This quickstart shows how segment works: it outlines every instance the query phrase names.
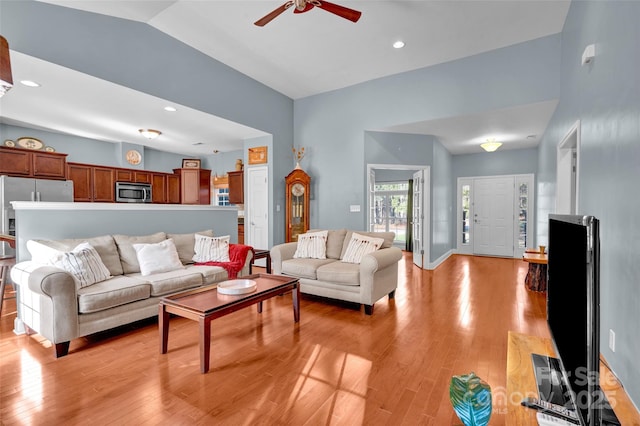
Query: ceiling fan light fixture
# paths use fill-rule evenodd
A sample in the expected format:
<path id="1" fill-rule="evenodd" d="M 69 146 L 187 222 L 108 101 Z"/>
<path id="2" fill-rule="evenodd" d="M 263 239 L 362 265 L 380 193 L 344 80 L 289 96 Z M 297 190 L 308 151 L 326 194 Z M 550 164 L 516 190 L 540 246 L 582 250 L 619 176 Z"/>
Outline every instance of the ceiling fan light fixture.
<path id="1" fill-rule="evenodd" d="M 404 41 L 398 40 L 393 43 L 393 47 L 396 49 L 400 49 L 404 47 L 405 45 Z"/>
<path id="2" fill-rule="evenodd" d="M 498 142 L 494 139 L 489 139 L 484 143 L 480 145 L 486 152 L 493 152 L 497 150 L 502 144 L 501 142 Z"/>
<path id="3" fill-rule="evenodd" d="M 146 138 L 151 140 L 156 138 L 162 134 L 163 133 L 158 130 L 152 129 L 139 129 L 140 134 Z"/>
<path id="4" fill-rule="evenodd" d="M 8 91 L 13 87 L 13 82 L 11 69 L 10 56 L 9 48 L 7 40 L 2 36 L 0 36 L 0 98 Z"/>

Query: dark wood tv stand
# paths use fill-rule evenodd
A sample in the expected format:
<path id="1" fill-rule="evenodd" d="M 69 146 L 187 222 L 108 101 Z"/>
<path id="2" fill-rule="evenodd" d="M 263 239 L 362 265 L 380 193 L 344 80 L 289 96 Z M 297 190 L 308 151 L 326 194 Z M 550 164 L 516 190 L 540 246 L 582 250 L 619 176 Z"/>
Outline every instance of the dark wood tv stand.
<path id="1" fill-rule="evenodd" d="M 527 396 L 537 396 L 537 388 L 531 358 L 531 353 L 536 353 L 551 356 L 556 356 L 550 339 L 509 332 L 508 337 L 507 372 L 507 399 L 506 426 L 537 425 L 535 411 L 520 405 L 521 399 Z M 618 418 L 623 425 L 640 425 L 640 414 L 636 409 L 623 388 L 610 370 L 601 360 L 600 369 L 601 385 Z"/>

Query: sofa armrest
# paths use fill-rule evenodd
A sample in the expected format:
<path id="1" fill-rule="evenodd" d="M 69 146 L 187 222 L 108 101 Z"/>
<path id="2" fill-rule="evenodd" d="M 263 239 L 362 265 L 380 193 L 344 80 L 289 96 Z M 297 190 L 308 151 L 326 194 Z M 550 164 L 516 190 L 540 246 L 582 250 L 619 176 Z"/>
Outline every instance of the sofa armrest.
<path id="1" fill-rule="evenodd" d="M 384 296 L 396 290 L 398 279 L 398 263 L 402 258 L 402 251 L 396 247 L 389 247 L 391 248 L 382 249 L 366 255 L 362 259 L 360 265 L 360 282 L 362 299 L 364 304 L 371 305 Z"/>
<path id="2" fill-rule="evenodd" d="M 361 273 L 365 273 L 370 274 L 374 273 L 378 270 L 380 270 L 397 263 L 402 257 L 402 252 L 399 248 L 393 247 L 379 250 L 363 256 L 360 266 Z"/>
<path id="3" fill-rule="evenodd" d="M 282 274 L 282 262 L 286 260 L 292 259 L 297 247 L 297 242 L 291 242 L 274 246 L 270 251 L 271 258 L 273 269 L 273 274 Z"/>
<path id="4" fill-rule="evenodd" d="M 31 262 L 21 262 L 14 267 L 15 271 L 12 271 L 12 277 L 20 287 L 21 320 L 30 328 L 34 330 L 55 344 L 70 341 L 78 336 L 78 306 L 75 280 L 73 276 L 62 269 L 51 266 L 41 266 L 35 265 Z"/>

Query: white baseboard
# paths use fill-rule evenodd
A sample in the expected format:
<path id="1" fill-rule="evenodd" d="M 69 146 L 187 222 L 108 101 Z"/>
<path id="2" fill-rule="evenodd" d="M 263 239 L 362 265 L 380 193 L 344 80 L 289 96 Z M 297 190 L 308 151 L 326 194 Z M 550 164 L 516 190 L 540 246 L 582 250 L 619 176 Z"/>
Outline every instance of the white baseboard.
<path id="1" fill-rule="evenodd" d="M 434 261 L 429 263 L 427 268 L 425 269 L 430 270 L 436 269 L 441 263 L 442 263 L 446 260 L 453 254 L 454 254 L 454 250 L 449 250 L 437 259 Z"/>

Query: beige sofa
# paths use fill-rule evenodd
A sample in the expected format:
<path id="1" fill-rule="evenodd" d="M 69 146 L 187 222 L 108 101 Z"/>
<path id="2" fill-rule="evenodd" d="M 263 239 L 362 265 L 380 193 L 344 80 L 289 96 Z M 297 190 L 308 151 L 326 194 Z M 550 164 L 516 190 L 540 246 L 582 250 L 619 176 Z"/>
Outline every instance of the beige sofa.
<path id="1" fill-rule="evenodd" d="M 395 236 L 394 232 L 382 232 L 376 233 L 356 231 L 358 234 L 384 238 L 384 243 L 379 250 L 363 256 L 360 263 L 345 263 L 341 261 L 345 256 L 353 231 L 343 230 L 328 230 L 326 246 L 326 259 L 304 258 L 294 258 L 298 243 L 294 242 L 277 245 L 271 249 L 271 257 L 274 273 L 298 277 L 301 285 L 301 292 L 318 296 L 364 304 L 366 314 L 372 315 L 375 302 L 388 294 L 390 299 L 394 297 L 398 279 L 398 263 L 402 257 L 401 249 L 392 246 Z"/>
<path id="2" fill-rule="evenodd" d="M 145 236 L 106 235 L 92 238 L 49 241 L 37 240 L 27 245 L 32 256 L 31 260 L 18 263 L 11 271 L 11 279 L 17 284 L 19 305 L 18 314 L 30 333 L 35 331 L 55 344 L 57 358 L 66 355 L 72 339 L 109 329 L 157 315 L 159 298 L 177 292 L 219 282 L 228 279 L 228 271 L 222 266 L 193 266 L 195 234 L 167 234 L 161 232 Z M 46 251 L 68 252 L 81 243 L 86 241 L 95 248 L 100 258 L 109 271 L 111 278 L 79 289 L 73 275 L 58 267 L 45 265 L 44 259 L 51 254 Z M 173 240 L 184 268 L 142 276 L 133 244 L 152 244 L 161 242 L 169 238 Z M 248 275 L 252 252 L 248 251 L 244 265 L 238 275 Z M 212 236 L 212 230 L 197 233 Z"/>

